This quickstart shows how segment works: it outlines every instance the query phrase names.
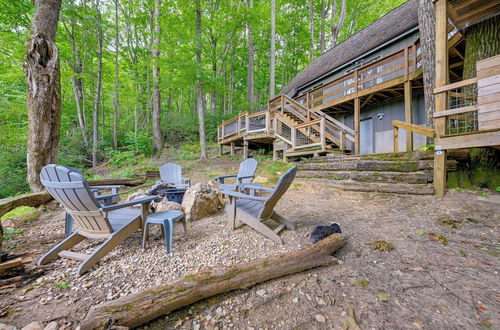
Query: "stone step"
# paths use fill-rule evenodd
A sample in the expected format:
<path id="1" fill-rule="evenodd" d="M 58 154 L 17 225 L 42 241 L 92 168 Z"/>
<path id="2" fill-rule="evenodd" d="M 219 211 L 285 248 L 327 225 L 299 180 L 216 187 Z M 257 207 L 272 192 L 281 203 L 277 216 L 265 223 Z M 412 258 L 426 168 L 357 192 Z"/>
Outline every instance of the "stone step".
<path id="1" fill-rule="evenodd" d="M 409 161 L 405 162 L 393 161 L 368 161 L 360 160 L 358 161 L 330 162 L 309 162 L 298 165 L 301 171 L 340 171 L 344 170 L 363 171 L 379 171 L 402 172 L 414 172 L 423 169 L 429 169 L 427 163 L 421 166 L 418 161 Z"/>
<path id="2" fill-rule="evenodd" d="M 311 171 L 300 171 L 296 174 L 298 178 L 318 178 L 332 180 L 350 180 L 360 182 L 394 183 L 417 184 L 425 184 L 432 181 L 432 171 L 402 172 L 391 172 L 387 171 L 383 172 L 379 171 Z"/>
<path id="3" fill-rule="evenodd" d="M 394 183 L 384 183 L 362 182 L 358 182 L 350 180 L 336 180 L 314 179 L 301 179 L 305 181 L 303 185 L 314 185 L 315 190 L 328 189 L 336 189 L 344 191 L 367 192 L 417 195 L 432 195 L 434 191 L 432 184 L 416 184 Z"/>

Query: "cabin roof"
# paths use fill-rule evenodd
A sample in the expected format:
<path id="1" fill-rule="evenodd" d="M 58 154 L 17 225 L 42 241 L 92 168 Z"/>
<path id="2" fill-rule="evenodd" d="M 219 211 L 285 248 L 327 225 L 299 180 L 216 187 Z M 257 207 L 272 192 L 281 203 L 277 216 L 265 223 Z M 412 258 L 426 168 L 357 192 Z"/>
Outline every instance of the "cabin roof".
<path id="1" fill-rule="evenodd" d="M 418 12 L 418 0 L 409 0 L 366 27 L 357 33 L 315 59 L 305 68 L 286 86 L 282 89 L 281 94 L 295 94 L 295 91 L 304 85 L 332 71 L 344 64 L 360 56 L 374 48 L 396 37 L 418 25 L 417 10 Z"/>

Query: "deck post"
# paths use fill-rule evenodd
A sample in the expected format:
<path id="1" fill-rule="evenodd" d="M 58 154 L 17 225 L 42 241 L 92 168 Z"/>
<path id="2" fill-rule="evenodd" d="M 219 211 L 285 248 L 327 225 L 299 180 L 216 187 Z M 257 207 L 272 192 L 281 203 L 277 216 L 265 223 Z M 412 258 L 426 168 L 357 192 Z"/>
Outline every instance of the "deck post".
<path id="1" fill-rule="evenodd" d="M 270 134 L 271 130 L 271 118 L 269 110 L 268 112 L 267 110 L 265 119 L 266 121 L 266 131 L 268 135 Z"/>
<path id="2" fill-rule="evenodd" d="M 399 128 L 395 126 L 393 126 L 393 130 L 394 144 L 394 152 L 399 152 Z"/>
<path id="3" fill-rule="evenodd" d="M 219 156 L 222 156 L 223 152 L 223 146 L 224 145 L 220 144 L 218 146 L 218 152 Z"/>
<path id="4" fill-rule="evenodd" d="M 340 133 L 340 142 L 339 149 L 342 151 L 346 150 L 345 149 L 345 133 L 346 132 L 342 131 Z"/>
<path id="5" fill-rule="evenodd" d="M 244 140 L 243 145 L 243 159 L 247 159 L 249 154 L 248 155 L 249 151 L 248 146 L 248 141 L 246 140 Z"/>
<path id="6" fill-rule="evenodd" d="M 405 119 L 406 123 L 412 124 L 412 84 L 409 80 L 404 82 L 404 94 L 405 114 Z M 414 150 L 413 149 L 413 133 L 414 132 L 407 130 L 406 139 L 406 152 Z"/>
<path id="7" fill-rule="evenodd" d="M 247 135 L 250 127 L 250 124 L 248 114 L 245 117 L 245 135 Z"/>
<path id="8" fill-rule="evenodd" d="M 291 127 L 291 138 L 292 146 L 292 150 L 295 150 L 296 146 L 296 129 L 293 127 Z"/>
<path id="9" fill-rule="evenodd" d="M 361 98 L 357 97 L 354 100 L 354 130 L 356 134 L 355 137 L 355 142 L 354 151 L 355 155 L 360 153 L 360 99 Z"/>
<path id="10" fill-rule="evenodd" d="M 436 34 L 435 38 L 436 68 L 435 84 L 436 88 L 446 85 L 448 81 L 448 61 L 447 38 L 447 0 L 437 0 L 435 3 L 436 17 Z M 434 159 L 434 189 L 437 196 L 442 197 L 446 192 L 446 165 L 447 151 L 445 150 L 435 150 Z M 442 92 L 435 95 L 435 112 L 446 110 L 447 96 L 447 92 Z M 435 119 L 435 127 L 436 137 L 444 136 L 446 123 L 444 117 Z M 436 145 L 436 149 L 440 147 Z"/>
<path id="11" fill-rule="evenodd" d="M 320 128 L 320 133 L 321 149 L 324 153 L 326 150 L 326 139 L 325 132 L 326 134 L 325 127 L 325 116 L 323 115 L 321 115 Z"/>
<path id="12" fill-rule="evenodd" d="M 235 142 L 231 142 L 231 148 L 230 155 L 233 156 L 235 155 Z"/>

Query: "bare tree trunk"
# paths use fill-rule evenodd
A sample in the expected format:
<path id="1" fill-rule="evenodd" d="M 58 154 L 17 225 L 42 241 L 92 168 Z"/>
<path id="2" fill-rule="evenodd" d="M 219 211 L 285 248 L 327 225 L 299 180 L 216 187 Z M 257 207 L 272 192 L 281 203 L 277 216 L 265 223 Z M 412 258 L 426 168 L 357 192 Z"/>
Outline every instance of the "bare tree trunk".
<path id="1" fill-rule="evenodd" d="M 314 48 L 315 44 L 314 31 L 314 7 L 313 0 L 309 0 L 309 21 L 310 39 L 309 60 L 311 63 L 314 58 Z"/>
<path id="2" fill-rule="evenodd" d="M 271 35 L 270 58 L 270 74 L 269 97 L 273 98 L 275 94 L 275 64 L 276 48 L 275 43 L 276 45 L 276 34 L 275 30 L 276 20 L 275 15 L 276 17 L 276 0 L 271 0 Z"/>
<path id="3" fill-rule="evenodd" d="M 40 169 L 45 165 L 56 162 L 60 133 L 61 100 L 59 56 L 57 47 L 54 42 L 58 24 L 61 0 L 35 0 L 35 12 L 32 23 L 30 37 L 27 43 L 27 51 L 24 62 L 25 72 L 28 90 L 27 95 L 28 121 L 27 164 L 27 179 L 32 191 L 37 192 L 44 190 L 39 178 Z"/>
<path id="4" fill-rule="evenodd" d="M 113 145 L 115 150 L 118 149 L 118 124 L 119 102 L 119 46 L 120 48 L 119 41 L 119 23 L 118 12 L 119 0 L 115 0 L 115 90 L 114 105 L 113 128 Z"/>
<path id="5" fill-rule="evenodd" d="M 217 77 L 217 41 L 213 38 L 211 42 L 212 44 L 212 53 L 213 51 L 212 58 L 212 69 L 213 85 L 210 96 L 210 103 L 211 113 L 214 114 L 216 113 L 217 91 L 217 83 L 216 85 Z"/>
<path id="6" fill-rule="evenodd" d="M 235 60 L 235 55 L 236 41 L 233 41 L 232 51 L 231 55 L 230 78 L 229 86 L 230 84 L 229 97 L 229 104 L 228 108 L 229 113 L 233 113 L 233 100 L 234 96 L 235 80 L 235 74 L 234 70 Z"/>
<path id="7" fill-rule="evenodd" d="M 325 51 L 325 38 L 326 30 L 325 23 L 328 9 L 325 3 L 325 0 L 321 0 L 321 13 L 320 32 L 320 51 L 322 55 Z"/>
<path id="8" fill-rule="evenodd" d="M 432 0 L 419 0 L 418 16 L 420 36 L 420 46 L 422 57 L 423 78 L 424 86 L 424 99 L 426 118 L 426 127 L 434 127 L 433 112 L 434 114 L 434 98 L 433 91 L 435 87 L 435 12 L 434 5 Z M 432 143 L 432 138 L 428 138 L 428 143 Z"/>
<path id="9" fill-rule="evenodd" d="M 333 0 L 332 13 L 332 23 L 331 28 L 332 38 L 331 45 L 332 49 L 336 45 L 340 30 L 343 24 L 344 24 L 346 11 L 346 0 L 342 0 L 341 7 L 341 8 L 338 21 L 336 20 L 337 12 L 337 0 Z"/>
<path id="10" fill-rule="evenodd" d="M 202 64 L 201 55 L 202 51 L 201 20 L 201 0 L 196 0 L 196 37 L 197 35 L 196 44 L 196 50 L 197 72 L 197 103 L 196 101 L 198 115 L 199 125 L 199 135 L 201 151 L 200 160 L 207 160 L 206 140 L 205 135 L 205 117 L 204 113 L 203 100 L 202 69 Z"/>
<path id="11" fill-rule="evenodd" d="M 92 166 L 95 167 L 97 166 L 97 155 L 99 140 L 99 111 L 101 91 L 102 79 L 102 25 L 100 7 L 100 0 L 96 0 L 97 29 L 97 37 L 98 45 L 97 54 L 98 58 L 97 69 L 97 80 L 95 100 L 93 112 L 93 135 L 92 158 Z"/>
<path id="12" fill-rule="evenodd" d="M 155 31 L 153 55 L 153 130 L 154 148 L 155 152 L 160 152 L 163 146 L 163 141 L 160 124 L 161 120 L 161 115 L 160 111 L 161 107 L 161 103 L 159 81 L 160 71 L 159 60 L 160 52 L 159 48 L 160 44 L 160 14 L 161 0 L 155 0 L 154 19 Z"/>
<path id="13" fill-rule="evenodd" d="M 253 30 L 251 24 L 247 23 L 248 36 L 249 52 L 248 70 L 247 81 L 248 95 L 247 99 L 248 103 L 255 103 L 254 80 L 254 63 L 255 51 L 253 34 Z M 253 6 L 253 0 L 247 0 L 248 7 L 252 10 Z"/>

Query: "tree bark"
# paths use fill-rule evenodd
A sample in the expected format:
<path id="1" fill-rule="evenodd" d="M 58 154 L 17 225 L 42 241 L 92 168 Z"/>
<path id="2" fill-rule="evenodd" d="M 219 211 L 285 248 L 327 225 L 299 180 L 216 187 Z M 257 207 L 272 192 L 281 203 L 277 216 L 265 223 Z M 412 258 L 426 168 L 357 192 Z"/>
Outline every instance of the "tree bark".
<path id="1" fill-rule="evenodd" d="M 24 62 L 25 73 L 27 84 L 28 130 L 27 155 L 27 179 L 32 191 L 37 192 L 44 190 L 39 178 L 40 169 L 45 165 L 56 162 L 60 135 L 61 100 L 60 81 L 59 52 L 54 42 L 60 12 L 61 0 L 34 0 L 36 7 L 31 29 L 31 35 L 27 43 L 27 51 Z"/>
<path id="2" fill-rule="evenodd" d="M 253 29 L 251 23 L 247 22 L 248 37 L 249 53 L 247 81 L 248 94 L 247 99 L 248 103 L 252 104 L 255 103 L 254 80 L 254 64 L 255 50 L 253 34 Z M 247 0 L 247 4 L 251 12 L 253 8 L 253 0 Z"/>
<path id="3" fill-rule="evenodd" d="M 154 40 L 153 59 L 153 132 L 154 148 L 155 152 L 160 152 L 163 147 L 163 141 L 160 124 L 161 120 L 161 107 L 160 88 L 159 84 L 160 68 L 159 64 L 160 50 L 159 51 L 160 43 L 160 14 L 161 0 L 155 0 L 154 18 L 155 34 Z"/>
<path id="4" fill-rule="evenodd" d="M 325 3 L 325 0 L 321 0 L 321 13 L 320 32 L 320 51 L 322 55 L 325 51 L 325 40 L 326 30 L 325 23 L 328 9 Z"/>
<path id="5" fill-rule="evenodd" d="M 92 166 L 97 168 L 97 156 L 99 141 L 99 111 L 101 91 L 102 81 L 102 24 L 100 8 L 100 0 L 96 0 L 96 4 L 97 28 L 97 40 L 98 44 L 97 51 L 97 79 L 95 100 L 93 112 L 93 135 L 92 158 Z"/>
<path id="6" fill-rule="evenodd" d="M 276 34 L 275 30 L 276 20 L 276 0 L 271 0 L 271 34 L 270 57 L 270 73 L 269 96 L 271 100 L 275 94 L 275 68 L 276 46 Z"/>
<path id="7" fill-rule="evenodd" d="M 314 58 L 314 49 L 315 45 L 314 28 L 314 7 L 313 0 L 309 0 L 309 22 L 310 38 L 309 59 L 311 63 Z"/>
<path id="8" fill-rule="evenodd" d="M 233 41 L 232 51 L 231 56 L 230 73 L 229 84 L 230 89 L 229 92 L 229 100 L 228 111 L 229 113 L 233 113 L 234 109 L 233 103 L 234 103 L 233 99 L 234 99 L 235 78 L 235 72 L 234 68 L 235 64 L 236 42 L 237 41 Z"/>
<path id="9" fill-rule="evenodd" d="M 119 42 L 119 19 L 118 14 L 119 0 L 115 0 L 115 88 L 114 103 L 113 126 L 113 146 L 116 151 L 118 148 L 118 126 L 119 104 L 119 51 L 120 47 Z"/>
<path id="10" fill-rule="evenodd" d="M 426 117 L 426 127 L 434 127 L 433 115 L 435 110 L 434 105 L 434 96 L 433 91 L 435 87 L 435 12 L 434 5 L 432 0 L 419 0 L 418 17 L 420 36 L 420 46 L 422 57 L 423 78 L 424 86 L 424 102 Z M 432 143 L 433 138 L 428 138 L 428 143 Z"/>
<path id="11" fill-rule="evenodd" d="M 199 125 L 199 138 L 201 151 L 200 158 L 202 160 L 206 160 L 207 158 L 206 142 L 205 131 L 205 118 L 203 102 L 203 94 L 202 71 L 202 61 L 201 57 L 202 53 L 201 18 L 201 0 L 196 0 L 196 53 L 197 69 L 196 73 L 197 77 L 197 103 L 196 101 L 198 117 Z"/>
<path id="12" fill-rule="evenodd" d="M 500 23 L 500 16 L 496 16 L 487 20 L 472 26 L 465 31 L 466 47 L 464 61 L 463 79 L 468 79 L 476 76 L 476 66 L 477 62 L 483 59 L 500 54 L 500 33 L 499 29 Z"/>
<path id="13" fill-rule="evenodd" d="M 337 0 L 334 0 L 332 8 L 332 19 L 331 32 L 332 36 L 331 45 L 332 49 L 336 45 L 340 30 L 344 23 L 346 10 L 346 0 L 342 0 L 340 12 L 338 21 L 335 19 L 337 15 Z"/>
<path id="14" fill-rule="evenodd" d="M 180 308 L 215 295 L 238 289 L 247 288 L 265 281 L 300 272 L 313 268 L 337 263 L 337 259 L 332 257 L 332 253 L 345 245 L 345 240 L 341 234 L 334 234 L 319 242 L 308 246 L 300 250 L 260 259 L 237 265 L 226 267 L 206 270 L 193 275 L 188 275 L 183 278 L 171 283 L 151 288 L 147 290 L 92 307 L 82 322 L 82 330 L 93 329 L 104 329 L 113 325 L 133 328 Z"/>

